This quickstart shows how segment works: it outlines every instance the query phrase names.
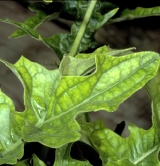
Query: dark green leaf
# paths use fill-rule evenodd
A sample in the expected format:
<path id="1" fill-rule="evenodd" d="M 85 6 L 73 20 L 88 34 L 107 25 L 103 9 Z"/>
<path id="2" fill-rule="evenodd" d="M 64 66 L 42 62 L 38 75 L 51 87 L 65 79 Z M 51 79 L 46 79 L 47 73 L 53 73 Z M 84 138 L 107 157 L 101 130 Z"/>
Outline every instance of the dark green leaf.
<path id="1" fill-rule="evenodd" d="M 14 25 L 20 29 L 18 30 L 11 35 L 11 37 L 19 37 L 28 34 L 32 37 L 43 42 L 56 53 L 60 60 L 65 54 L 69 54 L 71 50 L 71 48 L 74 49 L 75 45 L 76 45 L 77 48 L 77 44 L 74 44 L 73 44 L 76 37 L 78 33 L 82 33 L 81 29 L 80 31 L 80 25 L 85 24 L 86 20 L 83 20 L 87 9 L 88 9 L 90 3 L 85 3 L 87 2 L 82 0 L 80 1 L 65 1 L 63 9 L 69 11 L 67 7 L 72 8 L 72 6 L 76 7 L 77 8 L 73 10 L 76 10 L 77 16 L 76 20 L 71 29 L 71 34 L 57 34 L 51 37 L 46 38 L 38 34 L 35 30 L 40 24 L 47 20 L 49 20 L 58 16 L 60 12 L 51 13 L 50 15 L 45 12 L 44 11 L 44 7 L 38 8 L 36 8 L 36 7 L 37 2 L 34 7 L 34 3 L 32 8 L 32 10 L 37 12 L 37 14 L 27 19 L 24 23 L 20 23 L 6 19 L 0 19 L 0 21 L 1 21 Z M 94 34 L 94 33 L 97 29 L 103 25 L 116 13 L 118 9 L 114 9 L 110 11 L 103 15 L 101 14 L 101 10 L 99 9 L 103 6 L 101 6 L 100 2 L 98 2 L 95 7 L 95 8 L 92 12 L 93 12 L 91 18 L 87 21 L 89 21 L 87 25 L 86 26 L 82 39 L 77 39 L 79 40 L 78 44 L 78 48 L 79 49 L 75 48 L 76 53 L 88 50 L 90 48 L 91 48 L 95 47 Z M 63 10 L 61 11 L 63 14 Z"/>

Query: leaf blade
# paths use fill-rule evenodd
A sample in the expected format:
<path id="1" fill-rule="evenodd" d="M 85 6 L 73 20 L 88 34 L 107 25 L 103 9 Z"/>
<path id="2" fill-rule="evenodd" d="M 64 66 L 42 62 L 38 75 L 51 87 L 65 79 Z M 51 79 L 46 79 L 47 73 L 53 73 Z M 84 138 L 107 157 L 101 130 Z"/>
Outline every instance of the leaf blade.
<path id="1" fill-rule="evenodd" d="M 30 4 L 29 8 L 32 12 L 33 11 L 37 13 L 33 16 L 27 18 L 22 25 L 27 25 L 25 26 L 32 28 L 30 29 L 37 30 L 35 29 L 43 23 L 43 22 L 48 21 L 52 19 L 52 20 L 58 17 L 60 13 L 61 12 L 52 12 L 46 13 L 47 4 L 46 6 L 44 3 L 38 2 L 37 3 L 31 4 Z M 17 29 L 17 30 L 13 32 L 10 36 L 10 38 L 16 38 L 21 37 L 27 35 L 27 32 L 24 31 L 20 29 Z"/>
<path id="2" fill-rule="evenodd" d="M 21 139 L 22 139 L 21 134 L 20 128 L 17 124 L 16 113 L 14 109 L 15 109 L 13 103 L 10 98 L 5 95 L 1 90 L 0 93 L 0 117 L 1 121 L 0 126 L 0 164 L 15 164 L 19 158 L 20 159 L 23 155 L 23 149 L 24 145 Z"/>
<path id="3" fill-rule="evenodd" d="M 78 114 L 91 111 L 92 110 L 97 111 L 103 109 L 111 112 L 116 110 L 120 103 L 141 87 L 156 74 L 159 66 L 159 55 L 152 52 L 143 52 L 139 53 L 135 53 L 124 56 L 117 57 L 100 54 L 95 55 L 96 57 L 96 70 L 93 74 L 86 76 L 61 76 L 59 70 L 49 71 L 43 67 L 22 57 L 15 65 L 12 65 L 3 61 L 6 65 L 14 71 L 22 82 L 24 89 L 24 98 L 26 109 L 21 115 L 22 119 L 26 118 L 22 125 L 22 131 L 23 139 L 28 142 L 32 142 L 37 141 L 47 146 L 55 148 L 59 147 L 67 143 L 76 141 L 80 139 L 80 127 L 75 118 Z"/>
<path id="4" fill-rule="evenodd" d="M 120 17 L 113 19 L 111 19 L 109 23 L 119 22 L 127 20 L 131 20 L 134 19 L 147 17 L 152 16 L 160 16 L 160 6 L 156 6 L 156 7 L 147 8 L 139 7 L 134 8 L 136 9 L 129 10 L 131 9 L 126 9 L 123 11 L 121 13 Z"/>
<path id="5" fill-rule="evenodd" d="M 70 157 L 70 152 L 72 144 L 67 144 L 57 149 L 56 150 L 56 156 L 54 166 L 65 166 L 63 165 L 68 166 L 75 166 L 73 165 L 80 166 L 91 166 L 91 164 L 87 161 L 82 161 L 76 160 Z"/>
<path id="6" fill-rule="evenodd" d="M 159 165 L 158 158 L 158 154 L 160 146 L 158 138 L 156 134 L 156 131 L 154 127 L 148 130 L 141 129 L 133 125 L 129 125 L 130 136 L 126 138 L 123 138 L 118 135 L 109 129 L 105 127 L 105 126 L 102 120 L 97 120 L 96 122 L 88 123 L 80 123 L 83 131 L 87 133 L 88 133 L 88 137 L 91 141 L 93 145 L 93 146 L 99 154 L 101 159 L 102 159 L 104 165 L 108 166 L 109 165 L 135 165 L 139 166 L 144 165 L 148 166 L 150 165 L 154 165 L 158 166 Z"/>

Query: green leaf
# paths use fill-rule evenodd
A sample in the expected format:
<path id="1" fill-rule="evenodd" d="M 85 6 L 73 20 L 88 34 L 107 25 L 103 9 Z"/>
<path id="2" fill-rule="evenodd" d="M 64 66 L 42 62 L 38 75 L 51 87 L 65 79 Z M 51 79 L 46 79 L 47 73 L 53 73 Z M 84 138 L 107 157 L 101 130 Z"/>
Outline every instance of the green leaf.
<path id="1" fill-rule="evenodd" d="M 36 63 L 31 62 L 23 57 L 15 64 L 13 65 L 5 61 L 1 61 L 4 63 L 18 76 L 24 87 L 24 95 L 25 111 L 18 114 L 17 117 L 22 120 L 20 124 L 23 139 L 27 142 L 38 142 L 42 144 L 53 148 L 57 148 L 65 144 L 79 140 L 81 136 L 80 133 L 80 127 L 76 120 L 77 115 L 84 112 L 96 111 L 100 110 L 115 111 L 119 105 L 136 91 L 145 85 L 147 81 L 154 77 L 159 67 L 159 55 L 153 52 L 142 52 L 138 53 L 135 53 L 124 56 L 117 57 L 100 54 L 95 55 L 96 63 L 96 70 L 93 74 L 86 76 L 61 76 L 59 70 L 49 71 Z"/>
<path id="2" fill-rule="evenodd" d="M 75 58 L 70 56 L 64 56 L 63 60 L 62 60 L 59 68 L 60 72 L 63 76 L 75 76 L 86 75 L 94 71 L 96 67 L 95 64 L 95 56 L 98 54 L 106 55 L 117 56 L 126 55 L 133 52 L 131 51 L 135 49 L 136 48 L 131 48 L 120 50 L 112 50 L 106 47 L 107 46 L 103 46 L 97 49 L 92 53 L 88 53 L 88 54 L 81 53 L 77 54 Z"/>
<path id="3" fill-rule="evenodd" d="M 160 101 L 159 103 L 160 99 L 160 86 L 159 88 L 160 82 L 160 67 L 155 77 L 150 80 L 146 85 L 146 88 L 150 97 L 152 109 L 152 117 L 153 125 L 155 129 L 155 134 L 153 135 L 157 141 L 158 142 L 160 142 L 160 131 L 159 127 L 160 123 Z"/>
<path id="4" fill-rule="evenodd" d="M 42 41 L 42 39 L 39 33 L 38 33 L 33 29 L 29 27 L 29 26 L 22 23 L 17 22 L 7 19 L 0 19 L 1 22 L 4 22 L 15 26 L 22 30 L 23 30 L 24 33 L 22 33 L 22 32 L 18 30 L 18 33 L 16 30 L 15 34 L 12 35 L 12 37 L 18 37 L 18 35 L 24 35 L 26 32 L 28 34 L 35 39 L 38 40 Z"/>
<path id="5" fill-rule="evenodd" d="M 44 0 L 45 2 L 50 3 L 53 1 L 51 0 Z"/>
<path id="6" fill-rule="evenodd" d="M 24 26 L 26 25 L 28 27 L 28 31 L 33 30 L 34 30 L 44 22 L 47 21 L 57 18 L 59 16 L 59 12 L 53 12 L 49 14 L 50 13 L 45 12 L 47 8 L 47 7 L 48 6 L 43 3 L 40 2 L 32 4 L 29 6 L 29 8 L 31 11 L 35 11 L 36 13 L 35 15 L 30 17 L 25 20 L 23 24 L 20 24 Z M 19 29 L 17 30 L 9 36 L 11 37 L 9 38 L 14 38 L 21 37 L 27 35 L 27 32 L 23 31 L 25 30 Z M 32 34 L 30 33 L 29 33 L 30 35 Z"/>
<path id="7" fill-rule="evenodd" d="M 94 33 L 97 29 L 103 25 L 116 13 L 118 9 L 117 8 L 110 11 L 103 15 L 102 16 L 101 11 L 100 9 L 104 7 L 98 2 L 95 7 L 92 14 L 91 18 L 87 21 L 89 21 L 87 25 L 84 25 L 85 30 L 83 34 L 82 29 L 80 29 L 81 24 L 83 27 L 82 23 L 85 24 L 86 20 L 83 20 L 87 9 L 88 9 L 89 5 L 89 3 L 85 1 L 81 0 L 82 1 L 73 1 L 66 1 L 62 4 L 65 5 L 61 9 L 61 13 L 65 13 L 65 11 L 69 11 L 74 9 L 75 7 L 77 17 L 71 29 L 71 34 L 57 34 L 47 38 L 42 36 L 37 32 L 35 30 L 40 24 L 47 20 L 49 20 L 58 17 L 59 13 L 60 12 L 51 13 L 50 15 L 43 10 L 45 9 L 46 11 L 47 6 L 41 3 L 37 3 L 33 4 L 32 10 L 37 12 L 37 14 L 36 15 L 29 18 L 23 23 L 16 22 L 8 19 L 0 19 L 0 21 L 8 23 L 14 25 L 19 28 L 18 30 L 11 35 L 12 38 L 19 37 L 28 34 L 35 39 L 43 42 L 56 53 L 60 60 L 64 56 L 62 55 L 69 54 L 71 50 L 71 47 L 75 52 L 76 53 L 88 50 L 89 48 L 93 49 L 94 46 L 95 48 Z M 77 38 L 77 42 L 75 45 L 74 42 L 76 37 L 78 33 L 82 33 L 80 36 L 83 38 Z M 42 5 L 46 6 L 45 7 L 36 7 Z"/>
<path id="8" fill-rule="evenodd" d="M 74 47 L 74 41 L 77 35 L 80 31 L 79 27 L 81 26 L 81 21 L 76 21 L 72 26 L 71 30 L 71 34 L 57 34 L 51 37 L 47 38 L 43 38 L 43 41 L 51 48 L 55 51 L 60 59 L 62 59 L 62 56 L 69 53 L 72 47 Z M 78 54 L 78 52 L 86 51 L 88 48 L 92 48 L 94 34 L 95 30 L 96 30 L 106 22 L 107 22 L 109 18 L 113 16 L 117 11 L 117 9 L 114 9 L 114 10 L 110 12 L 105 14 L 105 16 L 101 16 L 101 18 L 99 14 L 92 15 L 93 18 L 91 18 L 85 30 L 85 34 L 84 32 L 83 37 L 81 40 L 77 40 L 80 42 L 78 50 L 76 50 Z M 81 13 L 82 8 L 79 7 L 79 13 Z M 78 4 L 77 5 L 80 5 L 81 1 L 77 1 Z M 69 1 L 67 2 L 73 3 L 73 1 Z M 86 10 L 88 6 L 85 6 L 85 10 Z M 75 44 L 75 46 L 76 48 L 77 44 Z M 84 11 L 84 8 L 83 9 Z M 96 9 L 95 10 L 96 12 Z"/>
<path id="9" fill-rule="evenodd" d="M 64 76 L 76 76 L 85 75 L 91 72 L 95 67 L 95 60 L 94 58 L 90 59 L 77 59 L 73 57 L 69 56 L 65 56 L 61 62 L 60 69 L 59 67 L 60 73 Z"/>
<path id="10" fill-rule="evenodd" d="M 110 51 L 112 50 L 110 48 L 106 46 L 102 46 L 102 47 L 97 48 L 94 52 L 85 54 L 86 53 L 78 53 L 75 57 L 75 58 L 80 59 L 86 59 L 95 58 L 96 55 L 101 54 L 105 54 L 109 52 Z"/>
<path id="11" fill-rule="evenodd" d="M 16 166 L 30 166 L 30 164 L 29 159 L 24 159 L 26 160 L 18 161 L 17 164 L 13 165 Z"/>
<path id="12" fill-rule="evenodd" d="M 46 164 L 44 164 L 44 162 L 39 159 L 36 154 L 33 154 L 32 157 L 33 166 L 46 166 Z"/>
<path id="13" fill-rule="evenodd" d="M 0 120 L 1 118 L 0 127 L 0 164 L 14 164 L 18 161 L 16 160 L 19 159 L 23 156 L 23 143 L 21 139 L 20 127 L 17 124 L 16 112 L 15 111 L 14 105 L 10 98 L 5 95 L 1 90 L 0 92 Z"/>
<path id="14" fill-rule="evenodd" d="M 136 166 L 129 161 L 130 160 L 125 159 L 121 160 L 123 159 L 116 161 L 110 161 L 104 166 Z"/>
<path id="15" fill-rule="evenodd" d="M 88 74 L 90 71 L 91 70 L 95 69 L 95 56 L 98 54 L 106 54 L 109 50 L 109 48 L 105 46 L 104 46 L 97 49 L 92 53 L 88 53 L 88 54 L 81 53 L 77 54 L 75 58 L 74 57 L 66 56 L 62 59 L 59 69 L 62 75 L 65 76 L 78 76 Z"/>
<path id="16" fill-rule="evenodd" d="M 160 99 L 160 85 L 159 87 L 160 83 L 160 69 L 159 69 L 156 76 L 152 79 L 146 84 L 146 88 L 150 97 L 152 104 L 152 110 L 153 114 L 152 119 L 153 117 L 153 122 L 157 130 L 158 135 L 160 136 L 159 126 L 160 124 L 160 101 L 159 103 Z"/>
<path id="17" fill-rule="evenodd" d="M 148 8 L 138 7 L 134 9 L 130 10 L 131 9 L 126 9 L 123 11 L 121 13 L 120 17 L 113 19 L 109 20 L 109 23 L 119 22 L 122 21 L 135 19 L 140 18 L 152 16 L 160 16 L 160 6 L 155 6 L 157 7 Z"/>
<path id="18" fill-rule="evenodd" d="M 76 166 L 74 165 L 79 166 L 91 166 L 91 164 L 87 161 L 82 161 L 76 160 L 70 157 L 70 152 L 72 144 L 67 144 L 57 149 L 56 150 L 56 154 L 54 166 Z"/>
<path id="19" fill-rule="evenodd" d="M 110 166 L 114 165 L 121 166 L 121 165 L 128 166 L 132 166 L 134 165 L 139 166 L 143 165 L 148 166 L 153 165 L 157 166 L 159 165 L 158 158 L 160 143 L 156 134 L 156 130 L 153 126 L 150 130 L 144 130 L 137 127 L 133 125 L 129 125 L 130 136 L 126 138 L 123 138 L 118 135 L 109 129 L 105 127 L 102 120 L 98 120 L 98 121 L 90 123 L 81 123 L 81 127 L 83 131 L 87 133 L 89 138 L 93 145 L 93 146 L 99 154 L 103 162 L 103 165 Z"/>
<path id="20" fill-rule="evenodd" d="M 121 49 L 117 50 L 119 49 L 112 49 L 106 46 L 102 46 L 98 48 L 92 53 L 86 53 L 88 54 L 83 53 L 80 53 L 75 56 L 75 58 L 80 59 L 84 59 L 95 58 L 95 57 L 97 54 L 113 56 L 122 56 L 133 53 L 133 50 L 135 50 L 134 46 L 133 48 L 129 48 L 120 50 Z"/>
<path id="21" fill-rule="evenodd" d="M 46 166 L 46 164 L 38 158 L 36 154 L 33 154 L 32 157 L 32 159 L 27 159 L 20 161 L 19 160 L 15 166 L 32 166 L 30 165 L 35 166 Z"/>
<path id="22" fill-rule="evenodd" d="M 25 141 L 30 142 L 40 142 L 51 147 L 58 147 L 69 142 L 72 142 L 79 139 L 80 135 L 77 131 L 79 130 L 79 126 L 72 117 L 76 115 L 72 113 L 67 113 L 68 115 L 63 116 L 59 116 L 57 110 L 55 110 L 55 103 L 56 99 L 54 94 L 61 79 L 60 75 L 59 70 L 49 71 L 43 67 L 35 63 L 32 63 L 23 57 L 14 65 L 4 61 L 3 62 L 15 73 L 22 83 L 24 87 L 24 102 L 26 108 L 24 112 L 18 114 L 19 118 L 23 119 L 23 126 L 21 123 L 22 136 Z"/>

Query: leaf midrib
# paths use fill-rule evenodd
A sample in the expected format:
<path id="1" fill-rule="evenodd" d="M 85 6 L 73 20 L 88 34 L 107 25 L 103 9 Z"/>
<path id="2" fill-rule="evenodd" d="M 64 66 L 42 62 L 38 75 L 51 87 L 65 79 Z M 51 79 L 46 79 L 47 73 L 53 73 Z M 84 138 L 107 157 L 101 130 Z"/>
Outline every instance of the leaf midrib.
<path id="1" fill-rule="evenodd" d="M 120 81 L 114 84 L 108 88 L 93 96 L 84 100 L 83 102 L 73 107 L 67 111 L 62 113 L 61 114 L 54 117 L 52 117 L 46 120 L 42 125 L 46 123 L 50 123 L 48 122 L 55 120 L 53 119 L 57 119 L 62 116 L 72 111 L 73 110 L 77 110 L 75 109 L 81 106 L 87 102 L 91 100 L 95 97 L 99 95 L 112 88 L 123 81 L 129 77 L 133 75 L 139 70 L 143 68 L 149 64 L 155 61 L 157 59 L 155 56 L 155 58 L 149 61 L 143 65 L 139 67 L 133 72 L 131 73 L 126 77 Z M 113 66 L 115 67 L 110 68 L 107 72 L 112 69 L 118 66 Z M 126 61 L 130 61 L 132 59 L 126 59 L 128 60 L 124 60 Z M 124 63 L 124 61 L 120 63 L 118 64 Z M 134 58 L 136 57 L 131 57 Z M 140 81 L 137 83 L 138 84 Z M 84 110 L 83 112 L 85 112 Z M 56 103 L 55 104 L 56 106 Z"/>

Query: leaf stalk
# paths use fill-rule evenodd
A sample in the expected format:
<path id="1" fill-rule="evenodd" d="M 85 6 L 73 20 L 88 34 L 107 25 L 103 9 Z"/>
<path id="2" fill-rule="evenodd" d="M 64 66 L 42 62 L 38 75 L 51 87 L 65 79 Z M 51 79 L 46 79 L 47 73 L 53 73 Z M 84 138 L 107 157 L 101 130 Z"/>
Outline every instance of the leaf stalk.
<path id="1" fill-rule="evenodd" d="M 85 32 L 87 25 L 90 20 L 92 13 L 96 4 L 97 0 L 91 0 L 88 8 L 86 12 L 83 20 L 79 30 L 73 44 L 69 54 L 67 55 L 71 56 L 75 56 L 77 52 L 79 45 Z"/>

